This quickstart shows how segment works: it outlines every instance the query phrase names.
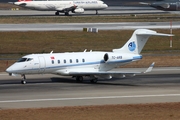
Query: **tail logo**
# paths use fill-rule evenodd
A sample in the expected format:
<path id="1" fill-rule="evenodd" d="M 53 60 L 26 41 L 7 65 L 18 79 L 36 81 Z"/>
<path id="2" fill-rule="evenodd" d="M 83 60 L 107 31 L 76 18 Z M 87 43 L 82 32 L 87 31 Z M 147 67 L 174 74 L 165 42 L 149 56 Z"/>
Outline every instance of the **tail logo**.
<path id="1" fill-rule="evenodd" d="M 130 42 L 128 46 L 128 47 L 130 51 L 134 51 L 136 49 L 136 45 L 135 42 Z"/>

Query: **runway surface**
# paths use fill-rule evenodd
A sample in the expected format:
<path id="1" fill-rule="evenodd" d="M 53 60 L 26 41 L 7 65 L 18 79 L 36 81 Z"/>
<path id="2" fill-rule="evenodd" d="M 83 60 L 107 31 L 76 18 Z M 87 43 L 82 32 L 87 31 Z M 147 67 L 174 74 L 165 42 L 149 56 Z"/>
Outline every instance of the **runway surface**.
<path id="1" fill-rule="evenodd" d="M 151 29 L 152 28 L 162 28 L 166 29 L 169 28 L 170 24 L 169 22 L 164 22 L 166 23 L 160 22 L 143 22 L 139 23 L 133 22 L 123 22 L 121 23 L 61 23 L 41 24 L 35 23 L 37 24 L 0 24 L 0 31 L 49 31 L 68 30 L 83 30 L 83 28 L 97 28 L 100 30 L 111 30 L 130 29 L 147 28 Z M 99 11 L 99 15 L 113 15 L 132 14 L 152 14 L 163 13 L 167 13 L 165 12 L 160 10 L 156 10 L 152 8 L 148 7 L 134 7 L 115 6 L 111 7 L 107 8 L 109 9 Z M 60 17 L 70 17 L 68 16 L 64 16 L 64 14 L 62 14 L 59 16 L 54 16 L 54 11 L 43 11 L 23 10 L 14 10 L 16 11 L 8 10 L 0 10 L 0 16 L 12 16 L 16 17 L 21 16 L 30 16 L 37 17 L 35 16 L 48 17 L 55 17 L 58 19 L 60 19 Z M 85 13 L 83 14 L 71 14 L 72 18 L 74 16 L 93 16 L 95 15 L 95 11 L 85 11 Z M 179 22 L 173 22 L 173 28 L 179 28 L 180 26 Z"/>
<path id="2" fill-rule="evenodd" d="M 128 6 L 130 7 L 124 6 L 114 6 L 110 7 L 110 6 L 106 9 L 102 10 L 98 10 L 98 15 L 115 15 L 132 14 L 152 14 L 167 13 L 167 12 L 160 10 L 155 9 L 151 7 L 132 7 Z M 55 16 L 55 12 L 57 11 L 45 11 L 29 10 L 0 10 L 0 16 Z M 94 10 L 86 10 L 84 13 L 80 14 L 76 14 L 69 12 L 70 16 L 92 16 L 96 15 L 96 11 Z M 56 17 L 63 17 L 64 15 L 64 13 L 60 13 L 60 15 Z M 68 17 L 67 15 L 66 17 Z"/>
<path id="3" fill-rule="evenodd" d="M 48 75 L 31 75 L 27 76 L 27 84 L 25 85 L 20 84 L 21 77 L 15 77 L 9 76 L 5 73 L 0 74 L 0 109 L 17 108 L 51 107 L 66 106 L 73 106 L 94 105 L 117 104 L 132 104 L 143 103 L 176 102 L 180 102 L 180 76 L 179 72 L 180 68 L 155 68 L 152 73 L 148 74 L 144 74 L 133 77 L 129 77 L 121 79 L 116 79 L 105 81 L 101 80 L 96 84 L 91 84 L 87 77 L 83 83 L 76 83 L 76 81 L 70 77 L 65 77 L 47 74 Z M 168 22 L 143 22 L 139 23 L 133 22 L 128 23 L 124 22 L 122 23 L 79 23 L 57 24 L 0 24 L 0 31 L 38 31 L 61 30 L 81 30 L 84 28 L 90 28 L 94 27 L 100 30 L 113 30 L 126 29 L 149 28 L 162 28 L 166 29 L 170 26 Z M 0 11 L 0 15 L 7 15 L 7 14 L 16 16 L 20 15 L 35 16 L 53 16 L 55 12 L 24 11 L 10 11 L 6 12 Z M 180 22 L 173 22 L 173 28 L 180 28 Z M 116 10 L 111 10 L 114 15 L 121 14 Z M 91 15 L 95 13 L 87 13 L 84 15 Z M 110 11 L 108 14 L 112 14 Z M 120 11 L 123 12 L 128 12 L 126 11 Z M 105 13 L 100 13 L 103 15 Z"/>
<path id="4" fill-rule="evenodd" d="M 84 28 L 97 28 L 100 30 L 115 30 L 136 29 L 144 28 L 153 29 L 169 29 L 170 27 L 170 22 L 120 22 L 118 23 L 58 23 L 40 24 L 0 24 L 0 31 L 59 31 L 57 30 L 74 31 L 72 30 L 82 31 L 83 29 Z M 172 28 L 175 29 L 180 28 L 180 22 L 173 22 L 172 24 Z"/>
<path id="5" fill-rule="evenodd" d="M 0 109 L 17 108 L 23 108 L 46 107 L 71 106 L 95 105 L 116 104 L 126 104 L 149 103 L 174 102 L 180 102 L 180 76 L 179 72 L 180 68 L 177 68 L 155 68 L 152 73 L 148 74 L 144 74 L 133 77 L 120 79 L 115 79 L 107 81 L 100 81 L 96 84 L 91 84 L 87 77 L 83 83 L 76 83 L 76 81 L 70 77 L 64 77 L 53 75 L 47 74 L 49 75 L 31 75 L 27 76 L 27 85 L 21 85 L 20 83 L 21 77 L 14 77 L 8 76 L 4 73 L 0 75 Z"/>

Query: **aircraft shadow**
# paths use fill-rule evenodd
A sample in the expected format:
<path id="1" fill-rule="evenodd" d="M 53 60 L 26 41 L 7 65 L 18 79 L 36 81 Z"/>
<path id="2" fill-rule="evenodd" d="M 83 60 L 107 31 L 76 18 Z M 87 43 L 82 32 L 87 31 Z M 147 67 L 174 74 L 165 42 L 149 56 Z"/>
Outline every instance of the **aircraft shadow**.
<path id="1" fill-rule="evenodd" d="M 82 84 L 86 84 L 99 85 L 108 85 L 123 86 L 139 86 L 139 85 L 128 83 L 127 81 L 125 84 L 123 80 L 123 83 L 116 83 L 118 82 L 114 83 L 114 81 L 122 81 L 118 79 L 113 79 L 109 80 L 103 79 L 98 80 L 98 82 L 96 83 L 92 83 L 91 84 L 90 79 L 84 79 L 83 82 L 76 82 L 76 80 L 72 78 L 66 78 L 55 77 L 51 78 L 52 83 L 53 82 L 68 83 Z M 123 78 L 124 80 L 127 78 Z"/>
<path id="2" fill-rule="evenodd" d="M 29 78 L 26 79 L 26 84 L 31 84 L 44 83 L 52 83 L 51 79 L 47 79 L 41 78 L 36 79 L 34 78 L 35 79 Z M 12 79 L 14 80 L 10 79 L 12 80 L 0 80 L 0 85 L 3 85 L 8 84 L 6 85 L 10 84 L 9 85 L 13 84 L 17 84 L 15 85 L 20 84 L 21 84 L 21 79 Z"/>
<path id="3" fill-rule="evenodd" d="M 107 79 L 98 79 L 98 82 L 96 83 L 91 83 L 89 78 L 84 78 L 83 82 L 75 82 L 77 81 L 73 78 L 69 77 L 61 77 L 43 78 L 27 78 L 27 83 L 25 84 L 39 84 L 44 83 L 42 84 L 59 83 L 67 83 L 80 84 L 84 84 L 101 85 L 106 85 L 123 86 L 142 86 L 150 84 L 174 84 L 179 85 L 180 83 L 180 75 L 178 74 L 166 74 L 161 75 L 141 75 L 133 77 L 121 78 L 114 78 L 109 80 Z M 21 79 L 18 79 L 14 80 L 0 80 L 0 85 L 11 84 L 21 84 Z"/>

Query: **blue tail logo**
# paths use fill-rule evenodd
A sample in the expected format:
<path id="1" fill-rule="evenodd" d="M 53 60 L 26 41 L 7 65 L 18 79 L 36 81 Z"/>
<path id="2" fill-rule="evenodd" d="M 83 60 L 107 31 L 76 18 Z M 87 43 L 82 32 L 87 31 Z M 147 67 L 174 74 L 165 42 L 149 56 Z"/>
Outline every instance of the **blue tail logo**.
<path id="1" fill-rule="evenodd" d="M 134 51 L 136 49 L 136 45 L 135 42 L 130 42 L 128 46 L 128 47 L 130 51 Z"/>

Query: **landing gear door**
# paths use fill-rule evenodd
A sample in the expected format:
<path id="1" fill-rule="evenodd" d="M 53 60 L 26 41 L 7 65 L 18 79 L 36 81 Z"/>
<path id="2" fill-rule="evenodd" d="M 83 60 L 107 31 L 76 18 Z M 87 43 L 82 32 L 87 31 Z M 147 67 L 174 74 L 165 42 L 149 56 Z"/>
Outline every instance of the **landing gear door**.
<path id="1" fill-rule="evenodd" d="M 44 73 L 45 71 L 46 64 L 45 61 L 44 57 L 40 57 L 42 56 L 38 57 L 39 59 L 39 73 Z"/>

